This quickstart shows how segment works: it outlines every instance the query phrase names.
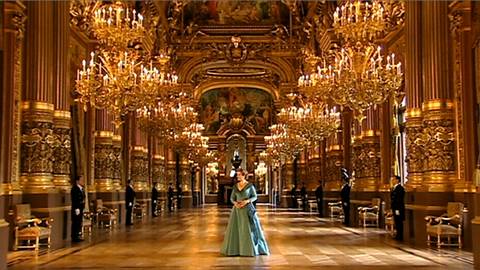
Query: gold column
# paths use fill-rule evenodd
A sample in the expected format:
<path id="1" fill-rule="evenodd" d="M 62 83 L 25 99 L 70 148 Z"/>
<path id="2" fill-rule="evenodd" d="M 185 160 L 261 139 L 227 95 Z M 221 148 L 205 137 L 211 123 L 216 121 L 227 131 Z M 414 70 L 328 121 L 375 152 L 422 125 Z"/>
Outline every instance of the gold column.
<path id="1" fill-rule="evenodd" d="M 366 111 L 366 120 L 364 120 L 361 126 L 362 130 L 360 136 L 355 138 L 354 150 L 356 159 L 355 162 L 355 189 L 359 191 L 377 191 L 379 185 L 381 173 L 381 163 L 380 142 L 379 119 L 379 110 L 376 108 L 371 108 Z"/>
<path id="2" fill-rule="evenodd" d="M 54 133 L 58 142 L 54 147 L 54 152 L 53 181 L 56 187 L 68 191 L 70 190 L 71 183 L 70 179 L 72 162 L 71 147 L 71 134 L 70 130 L 71 126 L 70 101 L 70 82 L 69 78 L 70 74 L 69 63 L 69 48 L 70 30 L 69 21 L 70 17 L 69 10 L 69 2 L 65 1 L 54 2 L 55 21 L 54 26 L 55 43 L 54 45 L 55 55 L 55 109 L 53 122 L 54 128 Z"/>
<path id="3" fill-rule="evenodd" d="M 5 1 L 3 4 L 3 53 L 2 74 L 3 80 L 1 98 L 1 116 L 2 129 L 0 133 L 0 194 L 5 193 L 9 193 L 20 189 L 18 180 L 19 164 L 20 124 L 20 106 L 22 87 L 22 80 L 23 44 L 26 16 L 24 12 L 26 7 L 19 1 Z"/>
<path id="4" fill-rule="evenodd" d="M 407 104 L 406 119 L 406 137 L 407 159 L 408 181 L 406 185 L 407 189 L 412 190 L 422 185 L 423 177 L 423 165 L 424 153 L 419 139 L 422 137 L 422 116 L 421 105 L 423 100 L 422 69 L 422 26 L 421 22 L 422 10 L 422 2 L 416 1 L 406 1 L 406 7 L 405 36 L 409 38 L 406 39 L 406 57 L 405 80 Z"/>
<path id="5" fill-rule="evenodd" d="M 23 117 L 21 147 L 21 180 L 24 192 L 31 193 L 44 193 L 53 187 L 53 166 L 54 158 L 53 151 L 57 142 L 53 129 L 54 107 L 54 37 L 53 32 L 54 18 L 53 14 L 54 2 L 27 2 L 27 19 L 26 52 L 26 68 L 24 100 L 22 107 Z"/>
<path id="6" fill-rule="evenodd" d="M 120 135 L 116 134 L 114 134 L 112 138 L 113 157 L 112 158 L 112 176 L 113 188 L 116 190 L 121 190 L 122 188 L 122 168 L 121 163 L 122 165 L 122 139 Z"/>
<path id="7" fill-rule="evenodd" d="M 114 190 L 113 179 L 114 152 L 113 147 L 113 131 L 111 131 L 111 123 L 112 117 L 109 116 L 105 110 L 96 110 L 95 125 L 96 125 L 95 140 L 95 149 L 94 156 L 95 164 L 94 169 L 95 181 L 95 190 L 98 192 L 106 192 Z"/>
<path id="8" fill-rule="evenodd" d="M 350 173 L 352 170 L 352 156 L 351 137 L 352 135 L 351 128 L 352 130 L 353 113 L 349 108 L 345 108 L 341 115 L 342 117 L 342 131 L 343 139 L 342 143 L 343 151 L 343 165 Z"/>
<path id="9" fill-rule="evenodd" d="M 344 150 L 343 149 L 343 131 L 337 132 L 328 138 L 326 145 L 325 158 L 326 156 L 325 165 L 325 191 L 340 191 L 342 184 L 340 169 L 343 165 Z"/>
<path id="10" fill-rule="evenodd" d="M 175 173 L 176 167 L 176 159 L 174 151 L 170 147 L 166 147 L 165 149 L 166 153 L 166 180 L 167 188 L 171 182 L 175 189 L 176 185 L 176 181 L 175 177 L 176 177 Z"/>
<path id="11" fill-rule="evenodd" d="M 455 172 L 456 168 L 455 163 L 456 158 L 455 153 L 455 140 L 454 136 L 455 130 L 454 115 L 452 97 L 451 72 L 449 54 L 449 40 L 448 2 L 427 1 L 422 3 L 423 11 L 423 32 L 425 38 L 423 46 L 424 50 L 424 92 L 423 90 L 424 101 L 422 105 L 423 117 L 423 128 L 422 135 L 425 157 L 422 190 L 429 191 L 449 191 L 453 189 L 452 183 L 456 177 Z"/>
<path id="12" fill-rule="evenodd" d="M 471 147 L 476 144 L 478 139 L 478 135 L 476 131 L 475 118 L 476 96 L 474 90 L 474 83 L 473 64 L 475 43 L 473 27 L 473 1 L 458 1 L 451 8 L 450 22 L 451 28 L 451 33 L 454 41 L 453 45 L 454 51 L 454 84 L 456 116 L 456 133 L 458 164 L 458 169 L 457 176 L 459 180 L 455 185 L 455 192 L 476 192 L 471 178 L 474 174 L 479 147 Z"/>
<path id="13" fill-rule="evenodd" d="M 131 160 L 131 176 L 134 183 L 135 190 L 140 191 L 149 191 L 148 178 L 148 150 L 146 146 L 147 144 L 147 139 L 145 134 L 139 130 L 136 124 L 135 119 L 133 122 L 133 127 L 135 131 L 135 135 L 133 139 L 135 143 L 133 148 Z"/>

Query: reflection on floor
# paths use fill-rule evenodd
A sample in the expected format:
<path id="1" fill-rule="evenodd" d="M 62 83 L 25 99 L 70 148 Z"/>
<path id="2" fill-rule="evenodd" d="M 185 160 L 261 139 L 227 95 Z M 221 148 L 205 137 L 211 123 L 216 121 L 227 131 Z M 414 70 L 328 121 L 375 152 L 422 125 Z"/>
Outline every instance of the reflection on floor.
<path id="1" fill-rule="evenodd" d="M 312 215 L 281 209 L 275 209 L 259 206 L 259 212 L 272 255 L 252 258 L 246 257 L 221 257 L 219 252 L 230 209 L 208 206 L 201 209 L 186 210 L 176 213 L 163 215 L 152 220 L 146 220 L 126 229 L 121 227 L 110 233 L 98 232 L 98 236 L 94 236 L 82 244 L 54 251 L 41 253 L 35 257 L 31 251 L 14 252 L 9 254 L 9 269 L 189 269 L 314 269 L 327 267 L 331 269 L 402 269 L 406 268 L 439 269 L 473 269 L 471 253 L 454 250 L 440 252 L 435 250 L 419 249 L 397 244 L 386 236 L 383 230 L 374 229 L 344 228 L 332 223 L 327 219 L 320 219 Z"/>

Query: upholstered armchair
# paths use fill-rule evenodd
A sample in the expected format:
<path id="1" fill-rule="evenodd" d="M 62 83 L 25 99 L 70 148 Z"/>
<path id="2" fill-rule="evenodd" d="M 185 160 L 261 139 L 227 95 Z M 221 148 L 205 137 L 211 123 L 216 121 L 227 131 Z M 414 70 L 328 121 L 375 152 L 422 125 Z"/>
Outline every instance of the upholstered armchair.
<path id="1" fill-rule="evenodd" d="M 359 225 L 363 225 L 363 227 L 373 226 L 378 227 L 379 225 L 379 216 L 381 203 L 381 199 L 379 198 L 373 198 L 370 206 L 364 207 L 358 207 L 358 209 Z"/>
<path id="2" fill-rule="evenodd" d="M 86 232 L 91 233 L 94 215 L 93 213 L 88 211 L 84 211 L 83 215 L 82 228 L 82 235 L 85 235 Z"/>
<path id="3" fill-rule="evenodd" d="M 441 216 L 437 217 L 433 216 L 429 216 L 425 217 L 426 222 L 427 242 L 429 247 L 433 242 L 439 249 L 443 246 L 458 246 L 458 248 L 462 248 L 462 232 L 463 216 L 462 211 L 464 206 L 463 203 L 455 202 L 449 202 L 447 208 L 447 212 Z M 457 241 L 452 242 L 452 239 Z"/>
<path id="4" fill-rule="evenodd" d="M 344 214 L 343 213 L 342 203 L 340 201 L 338 202 L 332 202 L 328 203 L 328 207 L 330 214 L 331 219 L 337 218 L 342 219 Z"/>
<path id="5" fill-rule="evenodd" d="M 116 224 L 117 216 L 117 209 L 113 209 L 103 206 L 103 202 L 101 199 L 97 199 L 97 205 L 96 210 L 97 222 L 99 226 L 104 225 L 102 226 L 112 227 L 112 225 Z"/>
<path id="6" fill-rule="evenodd" d="M 133 209 L 133 213 L 135 217 L 140 218 L 144 218 L 142 217 L 146 216 L 147 208 L 145 204 L 136 202 L 134 205 Z"/>
<path id="7" fill-rule="evenodd" d="M 16 206 L 15 227 L 14 231 L 15 233 L 15 237 L 13 249 L 16 250 L 20 248 L 32 248 L 38 251 L 40 244 L 40 240 L 47 240 L 46 244 L 50 249 L 51 237 L 51 224 L 53 221 L 53 219 L 47 218 L 37 218 L 31 215 L 31 209 L 29 204 L 18 204 Z"/>

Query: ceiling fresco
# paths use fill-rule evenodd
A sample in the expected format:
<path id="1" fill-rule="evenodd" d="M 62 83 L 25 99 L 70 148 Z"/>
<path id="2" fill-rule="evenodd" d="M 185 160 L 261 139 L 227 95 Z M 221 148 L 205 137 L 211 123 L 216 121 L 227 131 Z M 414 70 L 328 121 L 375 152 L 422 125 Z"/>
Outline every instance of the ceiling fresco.
<path id="1" fill-rule="evenodd" d="M 289 21 L 289 10 L 287 6 L 280 1 L 262 0 L 251 1 L 247 0 L 234 0 L 226 1 L 211 0 L 207 1 L 193 1 L 187 4 L 184 9 L 184 22 L 187 26 L 193 22 L 198 25 L 202 26 L 213 25 L 219 26 L 226 25 L 248 25 L 252 24 L 265 25 L 281 24 L 288 25 Z"/>

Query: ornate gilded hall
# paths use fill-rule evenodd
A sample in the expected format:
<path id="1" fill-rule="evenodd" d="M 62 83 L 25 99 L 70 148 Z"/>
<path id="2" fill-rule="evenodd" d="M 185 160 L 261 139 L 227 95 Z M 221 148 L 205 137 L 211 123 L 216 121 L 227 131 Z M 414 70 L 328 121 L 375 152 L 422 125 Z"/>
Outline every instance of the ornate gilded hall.
<path id="1" fill-rule="evenodd" d="M 0 0 L 1 115 L 0 150 L 0 269 L 293 269 L 345 268 L 366 269 L 480 269 L 480 1 L 308 0 L 68 0 L 53 1 Z M 220 251 L 235 212 L 244 210 L 233 194 L 242 191 L 242 174 L 256 196 L 244 199 L 248 227 L 255 245 L 252 215 L 258 217 L 271 254 L 251 257 L 224 255 Z"/>

